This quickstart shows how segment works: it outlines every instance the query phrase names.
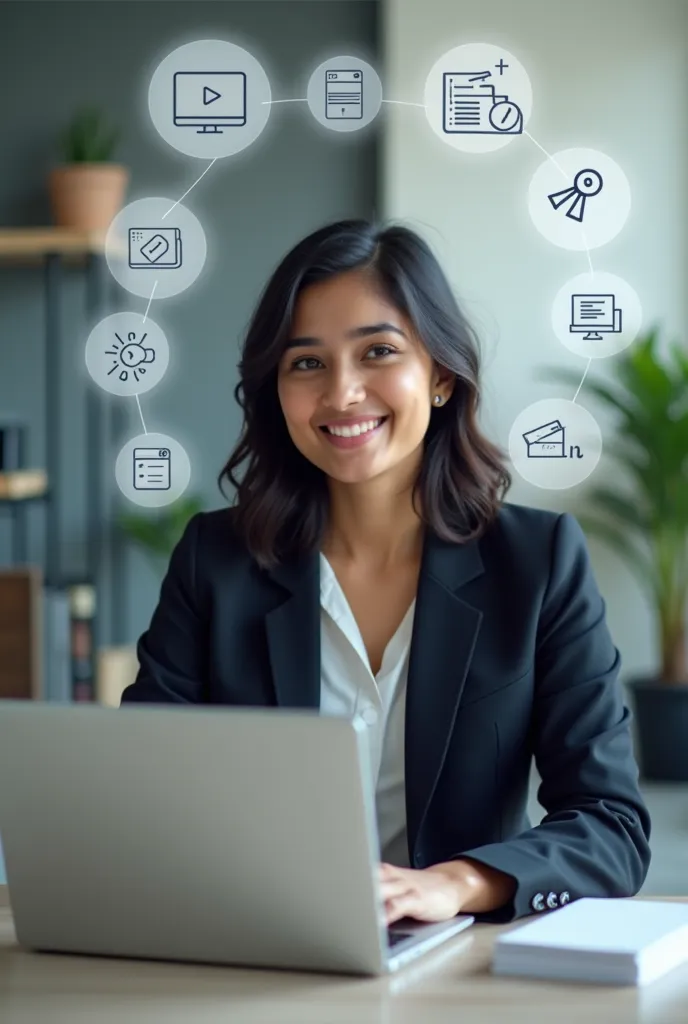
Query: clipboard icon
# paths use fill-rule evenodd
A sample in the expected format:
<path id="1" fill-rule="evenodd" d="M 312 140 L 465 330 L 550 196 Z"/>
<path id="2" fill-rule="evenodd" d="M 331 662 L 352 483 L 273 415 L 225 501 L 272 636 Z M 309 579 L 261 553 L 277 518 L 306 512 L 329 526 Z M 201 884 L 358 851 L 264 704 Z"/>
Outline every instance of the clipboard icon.
<path id="1" fill-rule="evenodd" d="M 560 420 L 556 419 L 531 430 L 521 435 L 526 442 L 528 458 L 565 458 L 565 429 Z"/>

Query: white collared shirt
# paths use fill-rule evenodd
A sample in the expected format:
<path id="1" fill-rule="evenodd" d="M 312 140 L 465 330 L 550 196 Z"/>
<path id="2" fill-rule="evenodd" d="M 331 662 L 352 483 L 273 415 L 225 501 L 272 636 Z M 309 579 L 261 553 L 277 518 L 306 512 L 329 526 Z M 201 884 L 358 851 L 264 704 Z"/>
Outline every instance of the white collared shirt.
<path id="1" fill-rule="evenodd" d="M 410 646 L 416 600 L 414 599 L 396 632 L 387 645 L 378 674 L 374 677 L 358 625 L 335 573 L 326 557 L 320 552 L 321 649 L 321 714 L 357 716 L 366 724 L 382 861 L 409 867 L 406 821 L 404 743 L 406 690 Z"/>

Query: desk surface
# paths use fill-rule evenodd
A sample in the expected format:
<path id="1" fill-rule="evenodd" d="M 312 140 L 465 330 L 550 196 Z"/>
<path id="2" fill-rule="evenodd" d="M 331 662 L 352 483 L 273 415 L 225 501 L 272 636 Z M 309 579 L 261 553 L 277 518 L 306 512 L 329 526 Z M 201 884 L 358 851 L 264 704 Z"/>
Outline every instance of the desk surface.
<path id="1" fill-rule="evenodd" d="M 505 926 L 477 925 L 393 976 L 371 979 L 314 974 L 31 953 L 17 947 L 10 910 L 0 892 L 0 1020 L 5 1024 L 119 1024 L 124 1021 L 139 1024 L 364 1024 L 504 1024 L 582 1024 L 685 1024 L 688 1019 L 688 963 L 643 989 L 551 982 L 492 976 L 489 969 L 494 937 L 531 919 L 524 919 Z M 688 896 L 671 900 L 688 902 Z"/>

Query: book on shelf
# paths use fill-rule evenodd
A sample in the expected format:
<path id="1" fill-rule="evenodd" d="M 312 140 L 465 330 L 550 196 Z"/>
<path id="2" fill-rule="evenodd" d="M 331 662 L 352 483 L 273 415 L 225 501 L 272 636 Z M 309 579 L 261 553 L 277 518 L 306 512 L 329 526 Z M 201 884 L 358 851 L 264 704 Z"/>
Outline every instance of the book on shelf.
<path id="1" fill-rule="evenodd" d="M 44 588 L 45 652 L 45 700 L 60 702 L 89 702 L 95 700 L 96 654 L 94 642 L 94 622 L 96 607 L 96 589 L 90 582 L 80 581 Z"/>
<path id="2" fill-rule="evenodd" d="M 70 617 L 70 643 L 72 686 L 72 696 L 75 701 L 95 701 L 96 659 L 94 636 L 94 622 L 96 610 L 96 589 L 91 583 L 81 582 L 68 585 Z"/>
<path id="3" fill-rule="evenodd" d="M 17 700 L 38 699 L 42 696 L 41 669 L 42 604 L 41 597 L 42 573 L 38 565 L 0 570 L 0 698 Z"/>
<path id="4" fill-rule="evenodd" d="M 0 472 L 0 500 L 18 500 L 43 496 L 47 490 L 47 476 L 46 471 L 39 469 L 31 470 L 18 470 L 6 472 Z"/>

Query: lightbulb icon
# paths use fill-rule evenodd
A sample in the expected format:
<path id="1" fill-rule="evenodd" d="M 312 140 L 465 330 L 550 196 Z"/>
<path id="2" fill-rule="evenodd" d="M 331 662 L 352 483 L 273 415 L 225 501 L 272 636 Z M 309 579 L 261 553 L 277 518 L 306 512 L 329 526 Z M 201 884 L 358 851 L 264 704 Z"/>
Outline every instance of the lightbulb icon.
<path id="1" fill-rule="evenodd" d="M 124 382 L 128 381 L 130 372 L 137 383 L 146 372 L 146 364 L 154 363 L 155 357 L 155 350 L 151 348 L 145 348 L 143 344 L 147 336 L 147 332 L 138 340 L 135 332 L 128 332 L 126 343 L 122 338 L 119 333 L 115 332 L 117 342 L 113 343 L 113 349 L 105 350 L 105 354 L 114 357 L 113 365 L 107 373 L 108 376 L 118 370 L 120 371 L 118 375 L 119 379 Z"/>

